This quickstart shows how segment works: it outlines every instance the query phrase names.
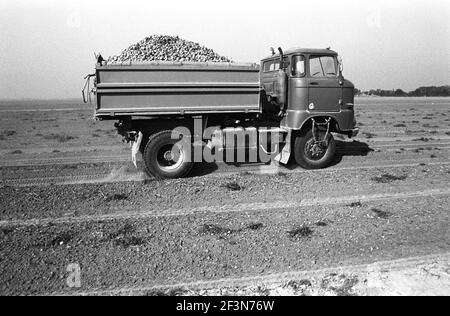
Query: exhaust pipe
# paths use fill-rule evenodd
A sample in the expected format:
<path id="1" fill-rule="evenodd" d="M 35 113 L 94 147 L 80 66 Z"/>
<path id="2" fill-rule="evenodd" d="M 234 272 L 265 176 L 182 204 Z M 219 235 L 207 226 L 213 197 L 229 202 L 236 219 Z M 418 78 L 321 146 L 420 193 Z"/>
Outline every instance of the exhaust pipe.
<path id="1" fill-rule="evenodd" d="M 279 47 L 278 50 L 280 54 L 280 69 L 284 69 L 284 53 L 281 47 Z"/>

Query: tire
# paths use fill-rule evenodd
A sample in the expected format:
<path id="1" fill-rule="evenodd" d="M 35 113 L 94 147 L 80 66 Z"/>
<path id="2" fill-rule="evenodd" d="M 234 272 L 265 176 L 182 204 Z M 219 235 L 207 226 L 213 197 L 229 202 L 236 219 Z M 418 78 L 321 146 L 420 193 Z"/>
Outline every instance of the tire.
<path id="1" fill-rule="evenodd" d="M 296 136 L 294 147 L 294 156 L 296 161 L 298 165 L 305 169 L 322 169 L 327 167 L 331 164 L 334 159 L 336 151 L 336 144 L 333 136 L 329 133 L 328 140 L 328 147 L 319 146 L 319 148 L 313 144 L 314 137 L 311 129 L 309 131 L 297 137 Z M 324 137 L 325 132 L 321 132 L 319 137 Z"/>
<path id="2" fill-rule="evenodd" d="M 172 131 L 167 130 L 158 133 L 151 136 L 150 137 L 143 153 L 144 166 L 148 174 L 153 176 L 157 179 L 173 179 L 186 177 L 190 172 L 194 165 L 190 156 L 189 155 L 190 150 L 183 150 L 183 147 L 178 147 L 179 140 L 175 139 L 172 139 Z"/>

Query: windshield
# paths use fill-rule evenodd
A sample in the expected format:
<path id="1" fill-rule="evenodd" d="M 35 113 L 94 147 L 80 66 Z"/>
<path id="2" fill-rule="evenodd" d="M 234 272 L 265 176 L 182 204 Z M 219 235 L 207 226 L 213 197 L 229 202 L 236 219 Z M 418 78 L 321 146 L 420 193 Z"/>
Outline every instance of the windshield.
<path id="1" fill-rule="evenodd" d="M 311 77 L 336 77 L 338 73 L 337 70 L 336 64 L 336 60 L 334 56 L 311 56 L 310 59 L 310 73 Z"/>

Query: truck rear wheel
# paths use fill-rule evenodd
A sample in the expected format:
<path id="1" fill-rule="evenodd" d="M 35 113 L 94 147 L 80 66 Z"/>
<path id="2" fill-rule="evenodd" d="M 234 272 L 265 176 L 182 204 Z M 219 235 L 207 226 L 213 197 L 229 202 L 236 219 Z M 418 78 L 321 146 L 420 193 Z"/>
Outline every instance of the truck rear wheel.
<path id="1" fill-rule="evenodd" d="M 335 140 L 331 134 L 328 135 L 326 140 L 322 142 L 317 142 L 314 137 L 312 130 L 310 130 L 304 134 L 299 136 L 295 139 L 294 150 L 294 154 L 297 164 L 306 169 L 320 169 L 328 167 L 332 162 L 335 156 L 336 148 Z M 325 132 L 320 132 L 318 136 L 322 140 L 325 136 Z"/>
<path id="2" fill-rule="evenodd" d="M 172 131 L 164 131 L 159 133 L 155 134 L 150 137 L 143 154 L 144 165 L 147 172 L 148 173 L 158 179 L 170 179 L 181 178 L 187 176 L 194 166 L 190 156 L 191 150 L 182 145 L 178 139 L 172 139 Z"/>

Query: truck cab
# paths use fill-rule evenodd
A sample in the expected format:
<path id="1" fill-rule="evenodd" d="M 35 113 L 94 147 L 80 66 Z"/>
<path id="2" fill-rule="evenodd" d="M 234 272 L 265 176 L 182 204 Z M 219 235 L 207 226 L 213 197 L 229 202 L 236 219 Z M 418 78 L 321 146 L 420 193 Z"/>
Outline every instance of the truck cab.
<path id="1" fill-rule="evenodd" d="M 265 93 L 266 99 L 266 106 L 280 107 L 280 116 L 282 116 L 281 126 L 292 130 L 299 131 L 313 118 L 320 120 L 331 118 L 333 132 L 345 134 L 349 136 L 356 136 L 357 132 L 354 114 L 354 85 L 343 77 L 342 68 L 342 62 L 336 52 L 329 49 L 308 49 L 296 48 L 288 51 L 273 55 L 262 60 L 260 76 L 261 88 Z M 285 87 L 280 87 L 280 76 L 284 76 Z M 280 90 L 284 96 L 280 99 Z"/>
<path id="2" fill-rule="evenodd" d="M 287 131 L 286 140 L 283 151 L 286 157 L 290 157 L 292 152 L 298 165 L 308 169 L 317 169 L 326 167 L 331 164 L 334 158 L 336 147 L 332 133 L 343 134 L 354 138 L 358 133 L 354 111 L 354 85 L 343 77 L 343 65 L 338 53 L 329 49 L 310 49 L 296 48 L 284 52 L 280 47 L 277 55 L 272 48 L 272 55 L 261 60 L 260 80 L 263 99 L 263 108 L 270 109 L 264 112 L 279 111 L 280 127 Z M 277 157 L 280 162 L 287 162 L 282 155 Z"/>

